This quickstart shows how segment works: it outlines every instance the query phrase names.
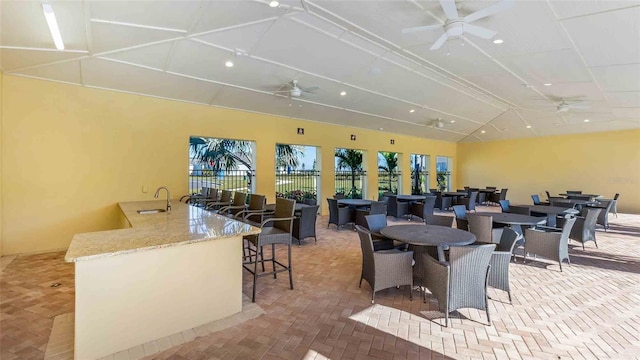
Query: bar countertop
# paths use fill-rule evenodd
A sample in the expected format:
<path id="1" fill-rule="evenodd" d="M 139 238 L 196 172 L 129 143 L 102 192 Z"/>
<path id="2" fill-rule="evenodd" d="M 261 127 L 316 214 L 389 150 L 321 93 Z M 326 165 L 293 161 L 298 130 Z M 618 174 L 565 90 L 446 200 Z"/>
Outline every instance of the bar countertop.
<path id="1" fill-rule="evenodd" d="M 84 233 L 74 235 L 65 257 L 66 262 L 75 262 L 96 259 L 167 247 L 183 245 L 225 238 L 260 233 L 259 228 L 207 211 L 203 209 L 176 201 L 172 201 L 172 210 L 170 214 L 163 212 L 148 214 L 139 214 L 137 210 L 152 209 L 163 209 L 166 205 L 166 201 L 162 200 L 148 201 L 122 202 L 117 204 L 131 226 L 130 228 Z"/>

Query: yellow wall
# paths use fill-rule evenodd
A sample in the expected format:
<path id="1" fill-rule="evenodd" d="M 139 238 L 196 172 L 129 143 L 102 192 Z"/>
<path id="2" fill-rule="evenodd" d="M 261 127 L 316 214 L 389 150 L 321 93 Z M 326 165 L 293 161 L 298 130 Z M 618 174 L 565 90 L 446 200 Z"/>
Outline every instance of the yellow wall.
<path id="1" fill-rule="evenodd" d="M 585 193 L 601 194 L 607 198 L 612 198 L 616 192 L 621 194 L 618 203 L 618 212 L 640 213 L 640 130 L 621 131 L 511 140 L 481 143 L 458 143 L 457 184 L 475 187 L 493 186 L 510 188 L 506 197 L 513 203 L 531 204 L 531 194 L 540 194 L 542 199 L 546 199 L 545 190 L 549 191 L 553 196 L 568 190 L 581 190 Z"/>
<path id="2" fill-rule="evenodd" d="M 3 254 L 2 249 L 3 248 L 2 243 L 3 236 L 2 235 L 2 210 L 3 206 L 2 197 L 2 149 L 3 145 L 2 136 L 3 130 L 2 132 L 3 124 L 3 95 L 2 97 L 3 91 L 3 81 L 4 77 L 2 72 L 0 70 L 0 257 Z"/>
<path id="3" fill-rule="evenodd" d="M 150 199 L 158 186 L 168 185 L 174 199 L 188 192 L 188 141 L 190 135 L 255 140 L 257 149 L 256 192 L 266 194 L 272 202 L 275 192 L 274 155 L 275 143 L 281 143 L 320 146 L 322 153 L 322 197 L 319 201 L 326 212 L 326 197 L 334 193 L 334 149 L 338 147 L 362 149 L 368 151 L 369 184 L 366 198 L 377 198 L 377 163 L 375 159 L 378 151 L 393 151 L 404 153 L 402 167 L 404 192 L 410 191 L 409 153 L 431 155 L 431 174 L 435 174 L 435 155 L 456 157 L 456 144 L 380 132 L 209 107 L 5 75 L 1 75 L 3 88 L 2 99 L 3 108 L 1 193 L 3 210 L 1 221 L 2 253 L 6 255 L 66 248 L 75 233 L 117 228 L 119 224 L 117 202 Z M 305 127 L 305 136 L 295 134 L 298 127 Z M 357 141 L 350 141 L 350 134 L 357 134 Z M 435 176 L 431 175 L 431 187 L 435 187 Z M 142 185 L 149 187 L 149 192 L 142 193 Z M 391 137 L 395 138 L 395 145 L 388 144 Z"/>

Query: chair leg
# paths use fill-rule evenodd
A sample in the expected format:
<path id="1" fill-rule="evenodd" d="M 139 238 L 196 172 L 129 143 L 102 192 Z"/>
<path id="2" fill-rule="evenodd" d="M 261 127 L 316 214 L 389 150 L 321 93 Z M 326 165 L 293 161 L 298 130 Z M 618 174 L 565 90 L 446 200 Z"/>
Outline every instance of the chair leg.
<path id="1" fill-rule="evenodd" d="M 559 263 L 560 271 L 562 272 L 563 271 L 562 268 L 562 260 L 560 260 Z"/>
<path id="2" fill-rule="evenodd" d="M 372 289 L 371 303 L 374 304 L 375 291 Z"/>
<path id="3" fill-rule="evenodd" d="M 260 246 L 260 252 L 259 252 L 260 254 L 262 270 L 264 273 L 265 269 L 264 262 L 263 250 L 263 246 Z M 257 252 L 256 254 L 256 258 L 258 256 Z"/>
<path id="4" fill-rule="evenodd" d="M 594 242 L 596 246 L 597 249 L 598 247 L 597 242 L 594 236 Z"/>
<path id="5" fill-rule="evenodd" d="M 584 242 L 582 242 L 582 245 L 584 251 L 585 249 Z"/>
<path id="6" fill-rule="evenodd" d="M 272 262 L 273 274 L 274 279 L 278 278 L 277 277 L 276 269 L 275 256 L 275 244 L 271 244 L 272 246 L 272 259 L 271 257 Z"/>
<path id="7" fill-rule="evenodd" d="M 292 274 L 291 255 L 291 245 L 288 245 L 288 269 L 290 285 L 290 289 L 292 290 L 294 289 L 293 285 Z"/>
<path id="8" fill-rule="evenodd" d="M 253 283 L 252 296 L 252 302 L 254 302 L 255 304 L 256 288 L 257 277 L 258 261 L 258 254 L 256 253 L 254 263 Z M 256 246 L 256 252 L 261 251 L 263 247 L 260 247 Z"/>
<path id="9" fill-rule="evenodd" d="M 512 300 L 511 291 L 509 290 L 507 291 L 510 304 L 512 304 Z"/>

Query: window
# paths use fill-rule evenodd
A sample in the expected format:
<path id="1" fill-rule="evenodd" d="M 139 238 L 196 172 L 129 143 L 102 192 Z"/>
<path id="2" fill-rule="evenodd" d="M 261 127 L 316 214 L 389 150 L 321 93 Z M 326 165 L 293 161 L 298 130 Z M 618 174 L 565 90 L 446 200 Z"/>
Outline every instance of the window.
<path id="1" fill-rule="evenodd" d="M 439 191 L 451 191 L 451 173 L 450 169 L 451 165 L 451 158 L 438 156 L 436 160 L 437 182 L 437 186 Z"/>
<path id="2" fill-rule="evenodd" d="M 430 181 L 429 176 L 430 157 L 427 155 L 415 154 L 411 154 L 410 159 L 412 185 L 411 186 L 411 193 L 415 195 L 420 195 L 429 192 Z"/>

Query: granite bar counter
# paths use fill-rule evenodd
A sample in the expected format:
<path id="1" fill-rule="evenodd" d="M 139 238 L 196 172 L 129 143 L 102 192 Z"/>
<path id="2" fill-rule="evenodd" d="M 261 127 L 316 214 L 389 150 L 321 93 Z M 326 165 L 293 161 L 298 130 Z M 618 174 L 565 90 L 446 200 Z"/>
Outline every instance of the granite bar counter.
<path id="1" fill-rule="evenodd" d="M 242 310 L 242 236 L 260 232 L 258 228 L 176 201 L 170 213 L 164 212 L 141 214 L 137 210 L 165 208 L 166 201 L 120 202 L 122 229 L 79 234 L 74 236 L 65 257 L 66 261 L 75 263 L 76 310 L 75 317 L 75 359 L 94 359 L 109 355 L 235 314 Z"/>

